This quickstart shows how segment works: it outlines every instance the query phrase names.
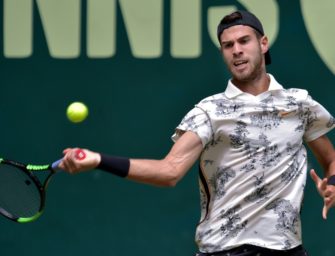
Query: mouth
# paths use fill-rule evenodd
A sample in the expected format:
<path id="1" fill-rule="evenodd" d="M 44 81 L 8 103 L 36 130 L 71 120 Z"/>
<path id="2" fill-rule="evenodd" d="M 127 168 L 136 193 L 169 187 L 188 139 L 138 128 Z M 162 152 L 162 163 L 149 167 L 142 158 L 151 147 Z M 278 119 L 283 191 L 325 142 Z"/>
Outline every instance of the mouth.
<path id="1" fill-rule="evenodd" d="M 248 61 L 244 60 L 240 60 L 233 62 L 233 64 L 235 67 L 239 67 L 246 64 Z"/>

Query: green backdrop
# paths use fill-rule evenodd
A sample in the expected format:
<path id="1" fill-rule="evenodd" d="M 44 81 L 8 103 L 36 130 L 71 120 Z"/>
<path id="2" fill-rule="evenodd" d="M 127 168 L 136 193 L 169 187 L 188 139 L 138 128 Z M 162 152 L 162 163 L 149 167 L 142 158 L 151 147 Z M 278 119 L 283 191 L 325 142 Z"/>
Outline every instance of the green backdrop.
<path id="1" fill-rule="evenodd" d="M 328 0 L 280 0 L 276 1 L 264 0 L 231 1 L 225 0 L 99 0 L 2 0 L 0 7 L 0 50 L 0 82 L 1 94 L 0 107 L 1 133 L 0 154 L 4 157 L 37 164 L 50 162 L 61 157 L 63 149 L 70 146 L 86 147 L 98 151 L 135 158 L 162 158 L 173 144 L 170 138 L 175 127 L 190 108 L 202 98 L 224 90 L 229 77 L 213 37 L 218 17 L 235 8 L 249 9 L 264 19 L 265 30 L 271 32 L 271 52 L 273 64 L 267 68 L 285 87 L 305 88 L 330 111 L 334 112 L 333 96 L 335 56 L 333 47 L 335 2 Z M 46 211 L 38 221 L 28 224 L 17 224 L 0 217 L 0 254 L 4 256 L 21 255 L 170 255 L 191 255 L 195 252 L 194 233 L 199 217 L 199 208 L 197 170 L 195 166 L 175 188 L 158 188 L 127 181 L 99 171 L 72 176 L 61 172 L 54 178 L 49 186 Z M 309 176 L 303 211 L 303 240 L 311 255 L 320 256 L 335 255 L 333 232 L 335 225 L 335 210 L 331 209 L 327 222 L 321 219 L 322 202 Z M 88 105 L 90 112 L 88 119 L 79 124 L 70 123 L 65 116 L 66 107 L 73 101 L 83 101 Z M 310 154 L 310 166 L 322 173 L 314 158 Z M 334 142 L 334 134 L 330 133 L 330 137 Z"/>

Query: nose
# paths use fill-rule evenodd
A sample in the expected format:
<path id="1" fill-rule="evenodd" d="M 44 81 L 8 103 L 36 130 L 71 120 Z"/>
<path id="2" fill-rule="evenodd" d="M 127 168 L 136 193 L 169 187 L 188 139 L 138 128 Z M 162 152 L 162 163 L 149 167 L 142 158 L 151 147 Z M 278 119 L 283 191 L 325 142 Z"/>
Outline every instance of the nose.
<path id="1" fill-rule="evenodd" d="M 233 46 L 233 55 L 237 57 L 238 56 L 239 56 L 243 53 L 241 45 L 240 45 L 237 43 L 236 42 Z"/>

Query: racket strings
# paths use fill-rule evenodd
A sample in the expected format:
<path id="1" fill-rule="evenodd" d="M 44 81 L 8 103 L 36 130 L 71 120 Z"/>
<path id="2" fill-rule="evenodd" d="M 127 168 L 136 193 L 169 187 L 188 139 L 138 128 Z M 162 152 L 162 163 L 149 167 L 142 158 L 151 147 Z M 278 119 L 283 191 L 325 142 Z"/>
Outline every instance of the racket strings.
<path id="1" fill-rule="evenodd" d="M 33 216 L 39 212 L 41 207 L 42 198 L 41 193 L 33 178 L 23 171 L 21 169 L 7 165 L 0 165 L 0 203 L 2 210 L 9 214 L 13 218 L 25 217 L 29 217 Z"/>

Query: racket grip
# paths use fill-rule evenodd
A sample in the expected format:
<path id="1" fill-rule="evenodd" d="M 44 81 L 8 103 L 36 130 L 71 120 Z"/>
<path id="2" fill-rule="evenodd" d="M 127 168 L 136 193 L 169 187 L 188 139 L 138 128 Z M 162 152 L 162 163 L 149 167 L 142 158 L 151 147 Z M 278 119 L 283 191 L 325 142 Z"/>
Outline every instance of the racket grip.
<path id="1" fill-rule="evenodd" d="M 53 162 L 51 166 L 54 171 L 61 171 L 61 168 L 60 170 L 59 165 L 63 159 L 62 158 L 58 160 L 54 162 Z"/>

